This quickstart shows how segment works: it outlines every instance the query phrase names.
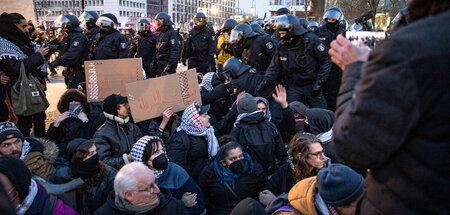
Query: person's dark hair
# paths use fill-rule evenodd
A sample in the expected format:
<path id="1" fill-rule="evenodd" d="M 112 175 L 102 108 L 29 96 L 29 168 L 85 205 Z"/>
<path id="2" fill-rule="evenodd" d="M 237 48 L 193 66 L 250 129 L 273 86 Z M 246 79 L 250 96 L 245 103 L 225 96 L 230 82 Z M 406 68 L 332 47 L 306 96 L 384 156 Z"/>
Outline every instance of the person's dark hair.
<path id="1" fill-rule="evenodd" d="M 414 21 L 423 18 L 423 17 L 435 15 L 441 13 L 450 9 L 450 2 L 448 1 L 436 0 L 414 0 L 409 4 L 408 8 L 411 21 Z"/>
<path id="2" fill-rule="evenodd" d="M 243 151 L 243 149 L 241 145 L 237 142 L 235 141 L 231 141 L 233 142 L 226 143 L 225 145 L 221 146 L 219 152 L 218 151 L 221 160 L 224 160 L 228 155 L 230 151 L 234 149 L 239 148 Z"/>
<path id="3" fill-rule="evenodd" d="M 21 22 L 21 20 L 26 20 L 24 16 L 18 13 L 13 13 L 7 14 L 5 11 L 2 15 L 3 17 L 4 13 L 6 17 L 7 15 L 9 19 L 13 24 L 17 24 Z"/>
<path id="4" fill-rule="evenodd" d="M 60 113 L 63 113 L 69 110 L 69 105 L 71 101 L 79 101 L 83 108 L 83 112 L 87 115 L 89 115 L 90 111 L 90 105 L 86 97 L 80 90 L 76 89 L 69 89 L 63 94 L 58 102 L 57 108 Z"/>
<path id="5" fill-rule="evenodd" d="M 223 146 L 224 145 L 231 142 L 235 142 L 237 141 L 235 137 L 227 134 L 226 135 L 222 135 L 218 140 L 219 147 Z"/>
<path id="6" fill-rule="evenodd" d="M 151 139 L 147 144 L 144 150 L 142 158 L 142 162 L 147 165 L 148 161 L 152 155 L 156 153 L 158 149 L 158 144 L 160 143 L 162 147 L 164 147 L 164 143 L 163 143 L 162 139 Z"/>
<path id="7" fill-rule="evenodd" d="M 89 149 L 96 143 L 93 139 L 91 139 L 84 142 L 78 146 L 75 152 L 71 158 L 68 159 L 71 159 L 71 164 L 79 163 L 83 162 L 83 159 L 87 157 L 89 153 Z M 87 179 L 83 179 L 85 183 L 91 187 L 94 187 L 101 183 L 106 177 L 106 168 L 105 164 L 101 161 L 99 161 L 100 165 L 100 171 L 92 177 Z"/>
<path id="8" fill-rule="evenodd" d="M 321 141 L 313 135 L 309 134 L 299 134 L 299 133 L 294 136 L 290 142 L 289 147 L 288 153 L 292 159 L 293 165 L 294 163 L 295 173 L 294 178 L 297 182 L 308 177 L 316 175 L 320 169 L 315 168 L 310 166 L 306 161 L 306 159 L 310 152 L 310 146 L 314 143 L 319 143 L 322 145 Z M 295 155 L 299 154 L 297 153 L 302 153 L 299 160 Z"/>

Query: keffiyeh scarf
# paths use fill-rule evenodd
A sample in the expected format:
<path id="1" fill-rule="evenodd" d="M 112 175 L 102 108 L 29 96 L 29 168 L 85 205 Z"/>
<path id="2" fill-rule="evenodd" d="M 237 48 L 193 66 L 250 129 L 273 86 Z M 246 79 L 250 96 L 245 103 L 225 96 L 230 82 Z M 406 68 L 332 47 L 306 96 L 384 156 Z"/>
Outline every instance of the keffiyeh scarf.
<path id="1" fill-rule="evenodd" d="M 22 152 L 20 158 L 21 160 L 25 159 L 25 158 L 30 151 L 31 150 L 31 146 L 30 143 L 25 140 L 23 141 Z"/>
<path id="2" fill-rule="evenodd" d="M 202 80 L 202 82 L 199 86 L 206 89 L 208 92 L 213 90 L 212 81 L 212 79 L 215 73 L 213 72 L 209 72 L 205 74 Z"/>
<path id="3" fill-rule="evenodd" d="M 134 160 L 134 162 L 142 162 L 142 158 L 144 154 L 145 149 L 147 145 L 150 141 L 155 139 L 161 141 L 159 142 L 163 143 L 163 141 L 160 137 L 154 136 L 144 136 L 138 140 L 133 146 L 130 153 Z M 157 179 L 167 170 L 153 170 L 155 176 Z M 169 160 L 166 153 L 166 157 L 168 161 L 170 161 Z"/>
<path id="4" fill-rule="evenodd" d="M 27 55 L 23 53 L 23 52 L 18 46 L 6 39 L 2 37 L 0 37 L 0 59 L 13 58 L 17 59 L 18 60 L 27 59 L 28 57 Z"/>
<path id="5" fill-rule="evenodd" d="M 183 113 L 181 125 L 177 128 L 177 132 L 183 129 L 188 135 L 197 136 L 206 136 L 208 144 L 208 153 L 210 158 L 216 155 L 219 149 L 218 141 L 215 135 L 213 126 L 206 128 L 202 123 L 199 114 L 195 106 L 199 104 L 195 102 L 188 106 Z"/>

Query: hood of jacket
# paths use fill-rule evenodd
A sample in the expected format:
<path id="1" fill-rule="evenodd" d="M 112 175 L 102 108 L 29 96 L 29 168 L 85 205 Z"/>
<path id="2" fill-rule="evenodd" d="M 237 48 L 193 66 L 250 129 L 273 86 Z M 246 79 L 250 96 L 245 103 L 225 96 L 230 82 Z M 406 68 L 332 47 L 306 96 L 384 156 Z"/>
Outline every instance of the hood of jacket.
<path id="1" fill-rule="evenodd" d="M 314 202 L 314 198 L 316 191 L 316 176 L 312 176 L 314 177 L 307 178 L 297 183 L 290 191 L 288 197 L 288 199 L 291 205 L 297 210 L 301 212 L 301 214 L 316 215 L 317 215 L 317 213 Z"/>
<path id="2" fill-rule="evenodd" d="M 59 148 L 56 144 L 56 143 L 47 139 L 43 138 L 26 138 L 27 141 L 31 143 L 31 148 L 30 152 L 41 152 L 43 156 L 46 161 L 52 164 L 54 164 L 58 156 L 59 152 Z"/>
<path id="3" fill-rule="evenodd" d="M 256 124 L 260 122 L 265 121 L 265 119 L 264 112 L 260 111 L 252 114 L 250 114 L 242 118 L 239 122 L 242 124 Z"/>

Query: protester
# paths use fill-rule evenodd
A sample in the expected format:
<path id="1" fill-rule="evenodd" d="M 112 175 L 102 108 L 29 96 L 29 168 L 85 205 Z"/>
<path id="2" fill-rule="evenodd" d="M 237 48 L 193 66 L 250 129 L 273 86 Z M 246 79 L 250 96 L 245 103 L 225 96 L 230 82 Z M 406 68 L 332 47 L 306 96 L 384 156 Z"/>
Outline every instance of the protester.
<path id="1" fill-rule="evenodd" d="M 441 24 L 450 18 L 450 5 L 449 1 L 427 0 L 412 0 L 408 8 L 411 19 L 408 25 L 397 30 L 386 40 L 380 43 L 370 53 L 365 46 L 356 47 L 341 35 L 332 43 L 330 53 L 334 62 L 344 70 L 337 104 L 336 119 L 334 126 L 334 137 L 332 145 L 337 155 L 348 165 L 355 169 L 371 170 L 366 177 L 365 194 L 361 201 L 358 213 L 362 214 L 379 213 L 414 214 L 446 214 L 450 209 L 446 194 L 450 192 L 450 182 L 448 178 L 449 167 L 447 158 L 449 150 L 450 110 L 449 77 L 448 73 L 450 52 L 450 44 L 445 36 L 450 30 L 450 26 Z"/>
<path id="2" fill-rule="evenodd" d="M 264 205 L 269 205 L 272 200 L 277 196 L 281 194 L 288 193 L 291 188 L 298 182 L 306 178 L 316 175 L 319 170 L 326 166 L 326 162 L 321 141 L 312 135 L 308 134 L 297 134 L 291 141 L 289 148 L 289 160 L 277 169 L 266 185 L 267 189 L 261 192 L 259 198 Z"/>
<path id="3" fill-rule="evenodd" d="M 330 143 L 333 136 L 333 124 L 335 120 L 333 112 L 325 109 L 315 108 L 311 108 L 306 110 L 306 121 L 304 132 L 313 134 L 321 141 L 325 152 L 325 156 L 331 159 L 332 162 L 336 162 L 340 161 L 335 154 L 331 147 Z"/>
<path id="4" fill-rule="evenodd" d="M 132 147 L 131 154 L 135 162 L 141 162 L 148 166 L 152 171 L 153 169 L 156 179 L 156 184 L 160 187 L 166 189 L 175 199 L 182 200 L 187 209 L 187 210 L 190 215 L 198 214 L 202 214 L 205 207 L 203 195 L 202 191 L 194 181 L 183 168 L 174 163 L 169 161 L 165 152 L 164 144 L 161 138 L 153 136 L 144 136 Z"/>
<path id="5" fill-rule="evenodd" d="M 24 136 L 14 124 L 10 122 L 0 122 L 0 156 L 11 155 L 21 159 L 33 173 L 43 178 L 48 180 L 55 170 L 54 164 L 59 152 L 59 150 L 56 144 L 42 138 L 37 139 L 33 138 L 25 138 Z"/>
<path id="6" fill-rule="evenodd" d="M 229 214 L 237 204 L 243 199 L 247 197 L 256 198 L 259 192 L 266 182 L 267 180 L 267 176 L 261 166 L 257 162 L 253 162 L 249 154 L 244 152 L 242 146 L 236 142 L 232 142 L 222 146 L 214 160 L 201 174 L 197 182 L 202 189 L 205 196 L 207 212 L 207 214 L 221 215 L 222 214 Z"/>
<path id="7" fill-rule="evenodd" d="M 80 214 L 85 215 L 93 214 L 96 209 L 103 205 L 106 200 L 108 195 L 113 189 L 114 178 L 117 172 L 114 168 L 109 167 L 99 160 L 99 156 L 96 150 L 95 142 L 92 140 L 78 138 L 69 142 L 67 149 L 67 156 L 69 159 L 69 166 L 65 166 L 58 168 L 51 181 L 56 184 L 61 184 L 69 182 L 77 178 L 81 178 L 84 182 L 86 186 L 76 190 L 77 193 L 76 198 L 76 209 Z"/>
<path id="8" fill-rule="evenodd" d="M 231 212 L 230 215 L 250 215 L 261 214 L 265 214 L 265 211 L 263 206 L 257 201 L 249 197 L 246 198 L 238 203 Z"/>
<path id="9" fill-rule="evenodd" d="M 77 213 L 72 209 L 66 205 L 59 199 L 56 198 L 56 196 L 48 195 L 46 189 L 38 182 L 33 179 L 30 171 L 22 161 L 13 156 L 0 156 L 0 182 L 8 192 L 9 198 L 13 203 L 17 215 L 24 215 L 51 214 L 58 215 L 62 214 L 67 215 L 76 215 Z"/>
<path id="10" fill-rule="evenodd" d="M 188 214 L 185 207 L 181 201 L 176 200 L 165 190 L 157 186 L 155 182 L 155 176 L 152 170 L 140 162 L 134 162 L 124 166 L 117 174 L 114 181 L 114 192 L 111 192 L 105 204 L 93 213 L 97 215 L 102 215 L 106 214 L 110 215 L 141 214 L 145 215 L 156 214 L 164 215 L 183 214 Z"/>
<path id="11" fill-rule="evenodd" d="M 39 47 L 35 50 L 35 47 L 28 36 L 28 34 L 30 27 L 27 21 L 21 14 L 15 13 L 9 13 L 3 12 L 0 17 L 0 70 L 4 72 L 1 84 L 6 87 L 10 99 L 11 97 L 11 88 L 19 79 L 21 65 L 23 64 L 25 68 L 25 72 L 32 75 L 40 84 L 45 84 L 45 78 L 40 70 L 40 66 L 43 65 L 46 60 L 44 56 L 49 52 L 49 48 L 43 45 Z M 45 137 L 45 123 L 46 115 L 44 111 L 30 116 L 18 115 L 18 126 L 22 134 L 27 137 L 30 136 L 30 130 L 33 127 L 35 137 Z"/>
<path id="12" fill-rule="evenodd" d="M 195 102 L 188 106 L 183 113 L 181 125 L 177 128 L 177 132 L 172 137 L 167 147 L 167 155 L 170 160 L 184 168 L 194 180 L 197 180 L 202 170 L 208 165 L 211 158 L 216 155 L 219 148 L 218 142 L 216 137 L 213 126 L 211 126 L 209 120 L 210 118 L 207 113 L 210 107 L 209 105 L 201 106 Z"/>
<path id="13" fill-rule="evenodd" d="M 229 108 L 232 102 L 230 95 L 229 90 L 232 90 L 232 84 L 223 84 L 219 77 L 216 73 L 212 72 L 207 72 L 203 77 L 203 79 L 200 85 L 201 89 L 201 93 L 202 103 L 204 105 L 210 104 L 211 106 L 210 111 L 209 109 L 208 115 L 212 118 L 211 123 L 213 124 L 219 121 L 229 112 Z"/>
<path id="14" fill-rule="evenodd" d="M 85 95 L 77 89 L 69 89 L 63 94 L 58 102 L 58 110 L 61 114 L 49 127 L 47 133 L 47 138 L 57 143 L 60 149 L 60 157 L 66 158 L 66 149 L 68 142 L 76 138 L 91 139 L 99 127 L 103 124 L 104 120 L 103 116 L 94 114 L 91 114 L 91 106 L 88 102 Z M 67 160 L 71 160 L 68 157 Z"/>
<path id="15" fill-rule="evenodd" d="M 128 102 L 127 98 L 116 94 L 113 94 L 105 98 L 103 106 L 104 114 L 106 118 L 105 124 L 100 128 L 97 131 L 94 135 L 95 143 L 96 141 L 97 151 L 101 160 L 106 164 L 114 168 L 119 169 L 125 164 L 133 161 L 130 151 L 134 143 L 142 136 L 140 130 L 135 124 L 131 122 L 127 108 Z"/>

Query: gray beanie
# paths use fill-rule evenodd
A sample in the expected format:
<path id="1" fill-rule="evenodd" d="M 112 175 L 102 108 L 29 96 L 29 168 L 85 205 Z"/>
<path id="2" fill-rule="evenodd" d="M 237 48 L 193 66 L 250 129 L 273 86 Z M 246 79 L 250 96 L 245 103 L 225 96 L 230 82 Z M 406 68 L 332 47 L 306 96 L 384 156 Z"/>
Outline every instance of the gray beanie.
<path id="1" fill-rule="evenodd" d="M 327 168 L 321 169 L 317 175 L 317 182 L 316 184 L 320 195 L 324 201 L 326 203 L 334 207 L 345 206 L 349 205 L 361 196 L 363 192 L 363 188 L 364 180 L 362 176 L 357 173 L 352 169 L 344 165 L 340 164 L 332 164 Z"/>
<path id="2" fill-rule="evenodd" d="M 239 114 L 246 113 L 250 113 L 254 112 L 258 110 L 257 103 L 252 95 L 248 93 L 245 93 L 245 94 L 241 96 L 237 102 L 237 110 Z"/>

